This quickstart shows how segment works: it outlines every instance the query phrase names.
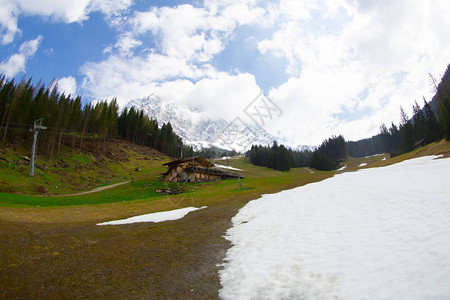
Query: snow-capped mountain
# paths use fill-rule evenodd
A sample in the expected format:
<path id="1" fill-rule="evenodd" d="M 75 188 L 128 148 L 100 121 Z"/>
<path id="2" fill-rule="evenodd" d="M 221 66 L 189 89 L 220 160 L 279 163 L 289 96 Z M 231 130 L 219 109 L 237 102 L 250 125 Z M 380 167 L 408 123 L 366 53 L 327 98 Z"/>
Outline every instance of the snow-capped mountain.
<path id="1" fill-rule="evenodd" d="M 184 143 L 192 145 L 199 150 L 201 148 L 216 147 L 229 150 L 244 151 L 248 150 L 252 144 L 271 145 L 274 139 L 286 144 L 286 139 L 276 138 L 260 127 L 248 122 L 244 122 L 241 118 L 237 118 L 231 122 L 221 119 L 211 119 L 205 113 L 191 109 L 185 106 L 172 104 L 162 99 L 156 95 L 152 94 L 150 96 L 130 101 L 126 106 L 129 108 L 133 106 L 137 109 L 142 110 L 148 115 L 157 119 L 160 124 L 170 122 L 174 131 L 182 138 Z M 296 149 L 309 146 L 292 147 Z"/>
<path id="2" fill-rule="evenodd" d="M 309 151 L 311 152 L 315 151 L 318 147 L 316 146 L 304 145 L 300 145 L 292 149 L 295 151 L 301 152 L 305 151 Z"/>

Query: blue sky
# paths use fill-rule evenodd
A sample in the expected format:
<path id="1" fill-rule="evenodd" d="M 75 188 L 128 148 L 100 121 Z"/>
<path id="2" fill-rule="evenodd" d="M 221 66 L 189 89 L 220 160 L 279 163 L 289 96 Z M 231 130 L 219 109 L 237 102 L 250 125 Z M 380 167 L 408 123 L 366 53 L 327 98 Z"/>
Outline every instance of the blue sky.
<path id="1" fill-rule="evenodd" d="M 32 77 L 36 81 L 42 78 L 47 84 L 54 80 L 64 92 L 82 96 L 84 103 L 116 97 L 121 105 L 126 105 L 130 100 L 156 94 L 165 101 L 196 108 L 210 117 L 234 120 L 262 89 L 282 110 L 284 115 L 268 122 L 265 129 L 272 134 L 285 137 L 294 144 L 318 144 L 333 134 L 343 134 L 349 141 L 377 134 L 381 123 L 398 122 L 400 105 L 410 113 L 414 100 L 431 99 L 432 93 L 428 80 L 429 73 L 439 78 L 450 62 L 450 19 L 450 3 L 443 0 L 424 1 L 328 0 L 244 0 L 228 1 L 216 0 L 192 1 L 86 0 L 73 1 L 55 0 L 30 1 L 26 0 L 0 0 L 0 72 L 11 78 Z"/>

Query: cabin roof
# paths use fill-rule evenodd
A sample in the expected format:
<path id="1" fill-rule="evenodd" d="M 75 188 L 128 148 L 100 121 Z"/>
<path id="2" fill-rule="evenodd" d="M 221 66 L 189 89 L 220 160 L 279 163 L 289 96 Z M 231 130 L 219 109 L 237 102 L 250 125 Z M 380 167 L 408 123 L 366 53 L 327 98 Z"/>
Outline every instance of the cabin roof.
<path id="1" fill-rule="evenodd" d="M 420 145 L 424 143 L 425 142 L 425 138 L 421 139 L 415 142 L 413 146 L 415 149 L 415 147 Z"/>
<path id="2" fill-rule="evenodd" d="M 175 160 L 164 164 L 162 165 L 167 165 L 169 168 L 186 162 L 193 161 L 193 160 L 198 162 L 200 164 L 208 168 L 213 167 L 215 165 L 204 158 L 200 156 L 195 156 L 193 157 L 186 158 Z"/>

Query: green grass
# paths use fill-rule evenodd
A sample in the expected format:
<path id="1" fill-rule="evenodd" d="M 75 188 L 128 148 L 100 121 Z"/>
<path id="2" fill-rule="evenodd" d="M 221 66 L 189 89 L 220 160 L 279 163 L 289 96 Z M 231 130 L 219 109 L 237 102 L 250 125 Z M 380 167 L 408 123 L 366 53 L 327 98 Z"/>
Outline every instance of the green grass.
<path id="1" fill-rule="evenodd" d="M 39 184 L 46 184 L 54 187 L 49 191 L 58 192 L 59 187 L 66 193 L 80 191 L 80 189 L 73 191 L 64 185 L 57 173 L 38 170 L 34 178 L 29 177 L 27 172 L 17 172 L 22 167 L 0 161 L 0 186 L 11 185 L 17 188 L 21 188 L 21 193 L 0 193 L 0 206 L 19 207 L 51 207 L 74 206 L 109 203 L 136 203 L 140 205 L 158 202 L 161 209 L 202 203 L 203 206 L 213 202 L 235 199 L 253 199 L 265 193 L 272 193 L 282 190 L 325 179 L 334 176 L 335 172 L 324 172 L 316 171 L 312 174 L 304 168 L 295 168 L 287 172 L 276 171 L 265 167 L 261 167 L 250 164 L 248 158 L 231 159 L 226 161 L 218 160 L 212 161 L 218 164 L 227 165 L 244 170 L 242 184 L 245 190 L 239 190 L 237 180 L 225 180 L 213 182 L 183 184 L 186 191 L 180 195 L 162 196 L 154 191 L 166 186 L 173 187 L 180 185 L 176 183 L 169 184 L 158 181 L 159 175 L 167 169 L 161 165 L 169 159 L 150 159 L 130 150 L 126 150 L 128 161 L 119 163 L 110 160 L 106 162 L 109 172 L 119 174 L 115 182 L 133 179 L 134 182 L 103 191 L 84 195 L 72 196 L 46 196 L 24 195 L 30 188 Z M 422 155 L 441 154 L 449 156 L 450 152 L 449 142 L 441 141 L 392 159 L 381 160 L 385 156 L 376 156 L 365 158 L 350 158 L 341 165 L 348 164 L 346 170 L 357 169 L 360 163 L 367 162 L 367 167 L 374 167 L 387 165 Z M 88 165 L 92 163 L 92 157 L 88 154 L 76 153 L 71 157 L 64 160 L 70 164 L 69 174 L 74 177 L 73 181 L 89 177 L 94 184 L 90 188 L 114 183 L 114 181 L 106 182 L 101 176 L 101 170 L 77 170 L 78 166 L 83 164 Z M 140 172 L 135 171 L 137 167 L 141 168 Z"/>
<path id="2" fill-rule="evenodd" d="M 238 197 L 253 197 L 258 196 L 262 193 L 269 193 L 283 189 L 297 186 L 305 182 L 317 181 L 333 175 L 328 172 L 318 172 L 311 174 L 303 168 L 292 169 L 288 172 L 282 172 L 263 167 L 255 166 L 249 163 L 247 159 L 240 158 L 232 163 L 233 167 L 240 168 L 246 170 L 243 174 L 245 178 L 240 180 L 245 190 L 239 190 L 237 180 L 226 180 L 202 183 L 186 183 L 182 184 L 174 183 L 166 183 L 155 181 L 159 174 L 166 170 L 161 161 L 151 162 L 155 166 L 149 165 L 143 167 L 140 173 L 141 178 L 137 178 L 134 182 L 103 191 L 89 194 L 74 196 L 38 196 L 18 194 L 0 193 L 0 206 L 38 206 L 42 207 L 83 205 L 137 201 L 150 201 L 160 198 L 169 198 L 158 194 L 154 191 L 163 187 L 174 187 L 182 185 L 186 190 L 183 194 L 169 197 L 176 202 L 214 201 Z M 127 167 L 133 167 L 141 161 L 131 159 Z M 21 179 L 31 181 L 35 179 L 23 175 Z M 118 167 L 117 163 L 114 167 Z"/>
<path id="3" fill-rule="evenodd" d="M 118 187 L 99 192 L 89 194 L 73 196 L 56 196 L 52 197 L 48 196 L 43 196 L 25 195 L 5 193 L 0 193 L 0 206 L 53 206 L 86 205 L 92 204 L 109 203 L 121 202 L 142 199 L 148 199 L 162 196 L 154 191 L 166 187 L 175 187 L 176 183 L 148 182 L 140 182 L 138 183 L 131 183 Z"/>
<path id="4" fill-rule="evenodd" d="M 109 143 L 95 155 L 91 152 L 85 152 L 77 148 L 62 147 L 61 154 L 54 153 L 51 159 L 47 157 L 37 156 L 36 161 L 35 176 L 29 177 L 29 163 L 22 158 L 25 154 L 29 156 L 27 149 L 16 149 L 12 147 L 0 148 L 0 156 L 9 161 L 0 160 L 0 192 L 6 193 L 29 194 L 70 194 L 89 190 L 102 186 L 134 179 L 146 178 L 150 181 L 156 181 L 165 168 L 162 165 L 168 158 L 146 147 L 134 145 L 121 141 L 113 141 Z M 115 156 L 108 156 L 112 151 L 116 152 Z"/>

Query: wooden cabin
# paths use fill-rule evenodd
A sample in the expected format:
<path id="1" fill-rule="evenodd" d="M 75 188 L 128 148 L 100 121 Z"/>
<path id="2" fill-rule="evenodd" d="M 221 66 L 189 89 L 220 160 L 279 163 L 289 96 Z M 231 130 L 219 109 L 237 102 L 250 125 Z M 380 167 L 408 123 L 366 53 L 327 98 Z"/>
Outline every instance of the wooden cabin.
<path id="1" fill-rule="evenodd" d="M 188 158 L 180 159 L 163 164 L 169 168 L 167 172 L 163 174 L 163 182 L 201 182 L 218 180 L 225 179 L 233 179 L 244 178 L 241 175 L 223 170 L 215 167 L 214 164 L 202 157 L 198 156 Z"/>
<path id="2" fill-rule="evenodd" d="M 426 140 L 424 137 L 423 139 L 416 141 L 413 146 L 414 149 L 418 149 L 425 146 L 426 144 Z"/>

